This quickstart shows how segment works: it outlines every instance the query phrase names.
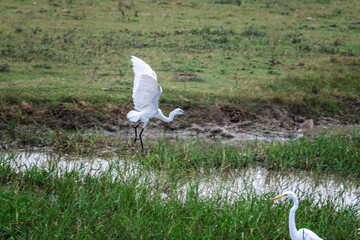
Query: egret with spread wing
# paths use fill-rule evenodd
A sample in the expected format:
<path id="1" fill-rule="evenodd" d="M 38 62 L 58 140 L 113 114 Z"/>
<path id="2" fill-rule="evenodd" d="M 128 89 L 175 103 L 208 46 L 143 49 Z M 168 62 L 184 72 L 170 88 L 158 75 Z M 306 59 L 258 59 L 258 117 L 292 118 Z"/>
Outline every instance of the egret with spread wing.
<path id="1" fill-rule="evenodd" d="M 295 213 L 299 205 L 297 197 L 294 192 L 290 191 L 287 191 L 280 195 L 271 199 L 272 200 L 274 200 L 282 198 L 289 198 L 293 200 L 293 206 L 290 210 L 289 217 L 289 228 L 290 236 L 292 240 L 322 240 L 322 239 L 309 229 L 303 228 L 299 230 L 296 229 L 295 218 Z"/>
<path id="2" fill-rule="evenodd" d="M 135 127 L 135 143 L 137 140 L 137 128 L 143 121 L 143 128 L 139 134 L 139 138 L 141 143 L 142 149 L 144 149 L 142 139 L 142 134 L 145 128 L 149 124 L 149 119 L 154 118 L 160 119 L 165 122 L 169 122 L 173 121 L 175 115 L 187 114 L 186 112 L 179 108 L 176 109 L 171 112 L 168 117 L 164 116 L 162 112 L 158 107 L 160 96 L 162 92 L 162 88 L 158 83 L 156 73 L 152 70 L 150 66 L 142 60 L 134 56 L 132 56 L 131 60 L 133 64 L 133 68 L 135 76 L 134 80 L 133 93 L 134 110 L 131 110 L 127 115 L 128 120 L 132 122 L 136 122 L 141 121 Z"/>

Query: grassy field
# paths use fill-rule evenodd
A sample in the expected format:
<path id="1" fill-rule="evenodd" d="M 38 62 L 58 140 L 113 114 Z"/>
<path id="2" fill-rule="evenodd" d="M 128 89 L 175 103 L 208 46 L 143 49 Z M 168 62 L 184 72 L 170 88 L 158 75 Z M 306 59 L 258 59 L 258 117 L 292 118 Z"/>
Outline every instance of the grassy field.
<path id="1" fill-rule="evenodd" d="M 358 120 L 359 82 L 360 25 L 358 17 L 360 6 L 356 1 L 288 1 L 284 3 L 276 1 L 245 1 L 239 6 L 233 1 L 181 1 L 181 5 L 168 0 L 158 4 L 154 1 L 65 1 L 57 0 L 32 2 L 18 1 L 1 1 L 0 6 L 1 19 L 0 64 L 0 108 L 9 115 L 2 116 L 1 121 L 29 119 L 38 121 L 56 116 L 53 109 L 73 109 L 78 107 L 79 100 L 85 102 L 87 111 L 77 111 L 81 115 L 91 114 L 95 107 L 98 113 L 93 119 L 101 120 L 107 117 L 107 109 L 116 106 L 124 106 L 122 114 L 132 107 L 131 94 L 133 78 L 130 56 L 134 55 L 142 58 L 151 65 L 156 72 L 164 91 L 160 101 L 165 108 L 180 106 L 186 109 L 203 108 L 213 105 L 235 106 L 259 113 L 264 110 L 263 106 L 288 108 L 293 113 L 341 116 Z M 196 77 L 180 78 L 178 73 L 195 73 Z M 24 13 L 15 13 L 20 8 Z M 102 92 L 101 88 L 112 88 Z M 308 16 L 314 20 L 308 21 Z"/>
<path id="2" fill-rule="evenodd" d="M 360 4 L 355 0 L 322 0 L 290 1 L 239 0 L 156 1 L 45 0 L 33 1 L 0 1 L 0 149 L 32 148 L 36 147 L 49 148 L 56 153 L 109 159 L 118 158 L 140 165 L 142 170 L 129 177 L 120 169 L 112 168 L 120 174 L 114 182 L 110 171 L 94 177 L 77 170 L 60 175 L 56 165 L 47 170 L 34 167 L 20 173 L 11 167 L 11 158 L 7 159 L 0 153 L 0 239 L 285 239 L 289 239 L 287 219 L 290 204 L 287 200 L 274 203 L 268 200 L 280 192 L 271 192 L 246 198 L 244 193 L 252 189 L 244 189 L 235 201 L 230 201 L 217 191 L 212 198 L 200 198 L 198 182 L 194 181 L 182 202 L 177 196 L 177 182 L 193 178 L 200 180 L 212 174 L 225 175 L 233 171 L 259 166 L 280 172 L 304 170 L 312 174 L 329 174 L 360 180 L 360 131 L 356 130 L 312 137 L 308 136 L 282 143 L 277 142 L 265 143 L 257 141 L 237 146 L 219 143 L 207 143 L 195 138 L 170 140 L 162 137 L 156 142 L 147 141 L 144 153 L 123 135 L 105 135 L 104 129 L 111 133 L 131 129 L 124 116 L 132 107 L 132 94 L 133 74 L 130 57 L 134 55 L 143 59 L 155 70 L 163 90 L 159 105 L 167 113 L 171 108 L 180 107 L 190 112 L 192 117 L 179 119 L 177 128 L 214 121 L 208 115 L 213 109 L 224 115 L 241 114 L 241 120 L 261 121 L 279 111 L 286 112 L 290 127 L 295 126 L 295 117 L 313 118 L 330 117 L 346 122 L 358 123 L 360 103 Z M 305 227 L 311 229 L 324 239 L 358 239 L 360 203 L 340 208 L 329 200 L 322 204 L 317 203 L 311 192 L 302 192 L 296 220 L 298 228 Z M 160 179 L 154 183 L 149 172 L 155 172 Z M 180 73 L 192 73 L 184 78 Z"/>

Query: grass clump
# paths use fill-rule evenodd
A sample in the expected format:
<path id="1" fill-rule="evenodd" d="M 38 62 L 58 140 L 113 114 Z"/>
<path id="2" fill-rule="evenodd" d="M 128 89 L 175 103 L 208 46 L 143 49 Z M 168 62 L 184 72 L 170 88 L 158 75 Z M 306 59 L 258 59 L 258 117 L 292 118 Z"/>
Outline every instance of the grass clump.
<path id="1" fill-rule="evenodd" d="M 193 172 L 210 171 L 214 169 L 219 169 L 224 171 L 232 169 L 242 168 L 254 163 L 254 157 L 255 153 L 251 152 L 248 154 L 242 154 L 240 150 L 232 146 L 224 145 L 214 145 L 206 146 L 206 144 L 196 141 L 177 141 L 176 144 L 170 144 L 167 142 L 161 140 L 151 152 L 143 156 L 139 156 L 140 161 L 145 165 L 155 169 L 164 170 L 171 173 L 174 176 L 185 173 L 189 174 Z"/>
<path id="2" fill-rule="evenodd" d="M 0 63 L 0 72 L 9 72 L 10 70 L 10 65 L 7 63 Z"/>
<path id="3" fill-rule="evenodd" d="M 242 0 L 215 0 L 214 2 L 218 4 L 233 4 L 239 6 L 241 6 L 242 2 Z"/>
<path id="4" fill-rule="evenodd" d="M 178 141 L 174 144 L 165 141 L 161 141 L 147 154 L 138 156 L 141 162 L 152 169 L 157 169 L 169 172 L 174 176 L 186 173 L 199 172 L 208 172 L 215 169 L 225 172 L 231 170 L 244 168 L 248 166 L 256 166 L 260 164 L 267 168 L 281 171 L 294 169 L 302 169 L 308 171 L 323 173 L 332 173 L 343 176 L 351 175 L 359 179 L 360 175 L 360 141 L 359 132 L 355 132 L 345 136 L 337 136 L 327 137 L 323 135 L 315 139 L 302 138 L 282 143 L 277 142 L 248 144 L 239 148 L 233 146 L 214 144 L 210 145 L 194 141 Z"/>
<path id="5" fill-rule="evenodd" d="M 360 139 L 359 132 L 355 132 L 355 134 L 348 136 L 343 136 L 329 137 L 321 136 L 314 140 L 306 140 L 305 138 L 301 138 L 298 140 L 293 140 L 282 144 L 274 143 L 265 148 L 264 160 L 269 168 L 282 169 L 290 168 L 299 169 L 315 170 L 327 172 L 338 172 L 344 175 L 354 175 L 360 178 L 360 150 Z"/>
<path id="6" fill-rule="evenodd" d="M 241 36 L 252 37 L 265 37 L 266 35 L 266 31 L 261 29 L 260 27 L 257 27 L 253 25 L 249 25 L 251 26 L 245 28 L 241 34 L 243 35 Z"/>

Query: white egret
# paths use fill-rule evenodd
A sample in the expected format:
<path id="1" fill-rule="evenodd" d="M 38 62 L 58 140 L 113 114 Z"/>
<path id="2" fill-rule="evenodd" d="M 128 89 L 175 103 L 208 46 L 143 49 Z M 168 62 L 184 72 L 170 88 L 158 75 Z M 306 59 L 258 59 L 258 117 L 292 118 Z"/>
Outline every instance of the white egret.
<path id="1" fill-rule="evenodd" d="M 149 124 L 149 119 L 154 118 L 160 119 L 165 122 L 169 122 L 173 121 L 175 115 L 187 114 L 186 112 L 179 108 L 176 109 L 171 112 L 168 117 L 164 116 L 162 112 L 158 107 L 159 99 L 162 92 L 162 88 L 158 83 L 156 73 L 152 70 L 150 66 L 142 60 L 134 56 L 132 56 L 131 60 L 133 64 L 133 68 L 135 76 L 134 78 L 133 95 L 132 94 L 134 105 L 135 105 L 134 110 L 131 110 L 127 115 L 127 119 L 133 122 L 138 122 L 140 119 L 140 123 L 135 126 L 135 138 L 134 143 L 137 139 L 137 127 L 143 122 L 143 128 L 140 133 L 139 136 L 142 148 L 144 150 L 142 139 L 142 134 L 145 128 Z"/>
<path id="2" fill-rule="evenodd" d="M 282 194 L 271 199 L 272 200 L 274 200 L 282 198 L 291 198 L 293 201 L 293 206 L 290 210 L 289 217 L 289 228 L 290 236 L 292 240 L 322 240 L 322 239 L 309 229 L 303 228 L 299 230 L 296 229 L 295 220 L 295 213 L 299 205 L 297 197 L 294 192 L 290 191 L 287 191 Z"/>

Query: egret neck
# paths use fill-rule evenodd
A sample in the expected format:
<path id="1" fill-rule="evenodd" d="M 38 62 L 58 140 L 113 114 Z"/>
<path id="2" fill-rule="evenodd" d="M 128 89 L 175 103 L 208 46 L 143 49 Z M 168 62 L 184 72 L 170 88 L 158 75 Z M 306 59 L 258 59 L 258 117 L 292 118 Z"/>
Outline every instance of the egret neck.
<path id="1" fill-rule="evenodd" d="M 159 117 L 158 118 L 163 121 L 165 122 L 169 122 L 173 121 L 175 116 L 177 115 L 176 110 L 176 109 L 172 111 L 169 115 L 169 117 L 167 117 L 162 113 L 161 109 L 158 109 L 159 113 Z"/>
<path id="2" fill-rule="evenodd" d="M 295 196 L 295 198 L 292 198 L 293 202 L 293 206 L 290 210 L 289 217 L 289 229 L 290 235 L 292 239 L 295 239 L 297 231 L 295 221 L 295 213 L 298 208 L 298 200 Z"/>

